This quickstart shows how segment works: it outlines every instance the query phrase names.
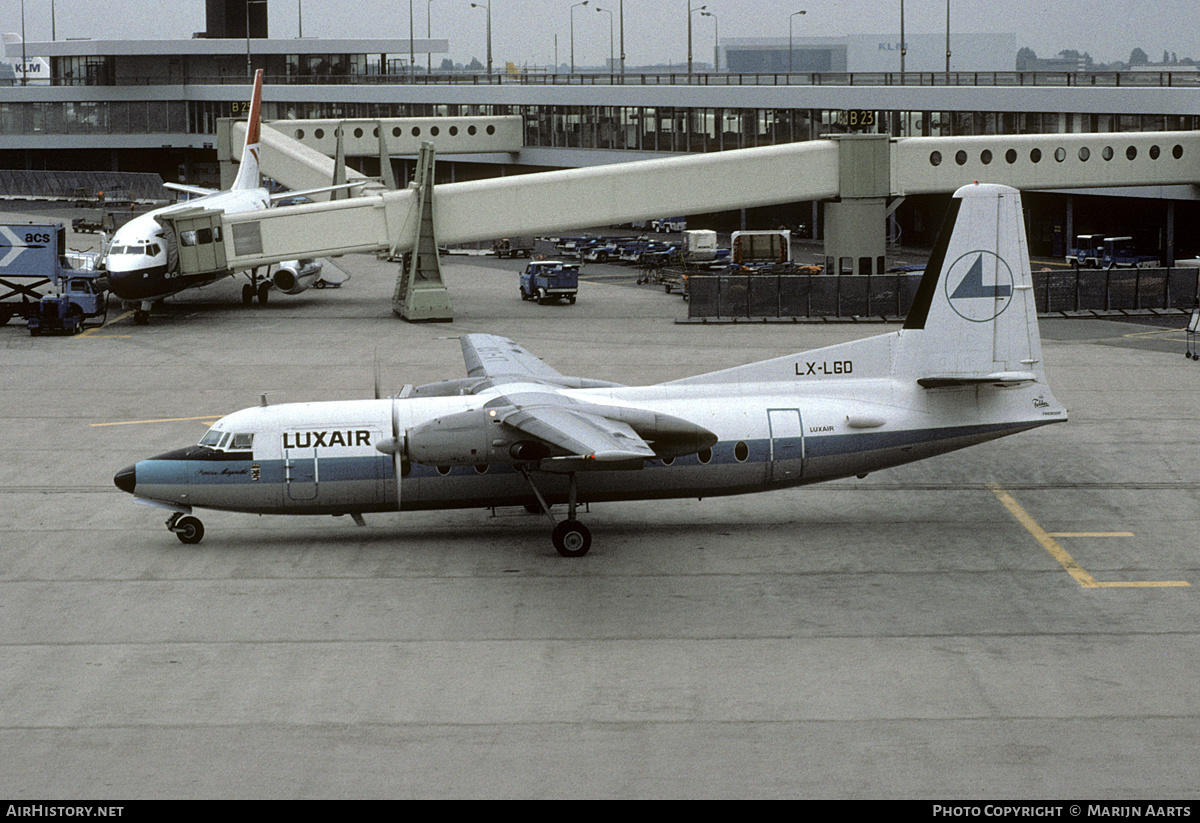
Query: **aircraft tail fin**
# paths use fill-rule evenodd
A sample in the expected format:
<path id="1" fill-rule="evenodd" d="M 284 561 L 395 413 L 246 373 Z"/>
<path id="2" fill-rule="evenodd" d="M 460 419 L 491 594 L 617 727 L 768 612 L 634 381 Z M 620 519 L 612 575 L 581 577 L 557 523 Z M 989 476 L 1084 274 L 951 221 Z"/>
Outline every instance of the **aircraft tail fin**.
<path id="1" fill-rule="evenodd" d="M 246 136 L 237 176 L 232 186 L 233 190 L 259 188 L 261 184 L 259 164 L 261 106 L 262 98 L 263 70 L 259 69 L 255 74 L 254 84 L 246 130 Z"/>
<path id="2" fill-rule="evenodd" d="M 957 190 L 900 336 L 892 373 L 896 377 L 911 377 L 927 389 L 960 385 L 1013 384 L 1045 381 L 1036 308 L 1019 192 L 1007 186 L 975 183 Z"/>
<path id="3" fill-rule="evenodd" d="M 679 380 L 674 385 L 740 382 L 794 382 L 800 385 L 853 380 L 887 380 L 897 387 L 907 384 L 928 391 L 958 387 L 1027 387 L 1040 417 L 1065 419 L 1065 412 L 1046 386 L 1038 322 L 1019 191 L 1003 185 L 973 184 L 957 190 L 903 328 L 894 332 Z"/>

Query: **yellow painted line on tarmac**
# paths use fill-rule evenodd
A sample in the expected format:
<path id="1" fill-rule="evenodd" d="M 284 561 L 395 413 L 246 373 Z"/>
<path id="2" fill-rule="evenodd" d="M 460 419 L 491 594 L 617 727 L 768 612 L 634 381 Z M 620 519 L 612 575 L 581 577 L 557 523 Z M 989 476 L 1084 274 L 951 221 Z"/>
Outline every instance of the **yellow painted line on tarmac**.
<path id="1" fill-rule="evenodd" d="M 124 421 L 90 424 L 91 427 L 102 427 L 127 425 L 193 421 L 210 421 L 214 422 L 223 415 L 204 415 L 206 416 L 171 418 Z"/>
<path id="2" fill-rule="evenodd" d="M 1128 333 L 1121 336 L 1125 338 L 1136 338 L 1146 336 L 1158 336 L 1172 334 L 1178 334 L 1183 335 L 1187 331 L 1184 329 L 1159 329 L 1159 330 L 1139 332 L 1135 333 Z"/>
<path id="3" fill-rule="evenodd" d="M 1068 537 L 1133 536 L 1132 533 L 1089 533 L 1047 532 L 1028 514 L 1007 491 L 995 484 L 988 484 L 999 501 L 1014 517 L 1059 563 L 1083 588 L 1154 587 L 1190 587 L 1190 583 L 1182 581 L 1106 582 L 1098 581 L 1077 563 L 1071 556 L 1053 537 Z"/>
<path id="4" fill-rule="evenodd" d="M 1046 532 L 1051 537 L 1133 537 L 1135 533 L 1129 532 Z"/>

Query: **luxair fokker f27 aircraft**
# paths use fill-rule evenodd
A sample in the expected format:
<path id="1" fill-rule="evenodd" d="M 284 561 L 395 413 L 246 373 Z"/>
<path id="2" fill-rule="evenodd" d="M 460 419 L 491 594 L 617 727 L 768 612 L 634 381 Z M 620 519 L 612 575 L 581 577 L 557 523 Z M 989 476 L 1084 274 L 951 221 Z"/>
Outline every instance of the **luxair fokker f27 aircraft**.
<path id="1" fill-rule="evenodd" d="M 561 375 L 506 338 L 475 334 L 461 337 L 468 377 L 417 387 L 390 399 L 288 404 L 248 408 L 220 419 L 197 445 L 144 460 L 115 474 L 115 485 L 142 501 L 174 511 L 166 525 L 186 544 L 200 541 L 204 529 L 192 510 L 206 508 L 265 514 L 349 514 L 361 525 L 364 512 L 524 505 L 555 520 L 550 506 L 567 503 L 567 515 L 552 531 L 553 544 L 563 556 L 583 556 L 591 544 L 589 530 L 575 519 L 578 503 L 740 494 L 784 488 L 872 472 L 1068 419 L 1046 382 L 1019 193 L 1004 186 L 975 184 L 959 190 L 901 331 L 652 386 L 630 387 Z"/>
<path id="2" fill-rule="evenodd" d="M 245 142 L 238 173 L 230 191 L 216 191 L 170 183 L 166 187 L 198 196 L 194 199 L 150 211 L 131 220 L 115 232 L 105 259 L 111 291 L 121 299 L 140 304 L 134 315 L 134 324 L 143 325 L 149 321 L 150 308 L 154 302 L 188 289 L 204 286 L 235 274 L 230 270 L 183 276 L 178 269 L 178 244 L 210 243 L 221 238 L 197 237 L 197 232 L 181 232 L 178 238 L 160 218 L 199 208 L 235 213 L 266 209 L 275 200 L 326 191 L 338 187 L 273 195 L 261 186 L 259 167 L 260 122 L 263 74 L 259 69 L 255 76 Z M 243 286 L 242 300 L 249 305 L 256 297 L 261 304 L 266 303 L 271 286 L 286 294 L 299 294 L 315 283 L 321 275 L 322 266 L 315 260 L 281 262 L 269 279 L 260 279 L 256 269 L 247 274 L 251 281 Z"/>

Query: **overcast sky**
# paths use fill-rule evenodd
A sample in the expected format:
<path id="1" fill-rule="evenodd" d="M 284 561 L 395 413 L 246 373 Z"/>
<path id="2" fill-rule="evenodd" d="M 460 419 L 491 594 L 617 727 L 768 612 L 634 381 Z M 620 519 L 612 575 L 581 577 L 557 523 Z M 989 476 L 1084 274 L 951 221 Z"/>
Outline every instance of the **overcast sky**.
<path id="1" fill-rule="evenodd" d="M 952 0 L 951 31 L 1016 34 L 1017 47 L 1028 45 L 1044 58 L 1066 48 L 1089 52 L 1097 62 L 1127 60 L 1132 49 L 1139 46 L 1156 62 L 1165 51 L 1200 60 L 1200 7 L 1195 0 L 1084 0 L 1049 2 L 1042 0 Z M 27 40 L 51 40 L 51 9 L 53 5 L 57 38 L 134 39 L 185 38 L 205 28 L 205 0 L 179 0 L 155 4 L 141 0 L 24 0 Z M 789 15 L 804 8 L 806 16 L 793 18 L 796 36 L 899 33 L 899 0 L 691 0 L 693 7 L 704 5 L 716 15 L 721 37 L 787 37 Z M 288 38 L 298 35 L 298 9 L 303 8 L 303 36 L 409 38 L 409 1 L 403 0 L 269 0 L 271 37 Z M 556 44 L 559 64 L 569 62 L 571 0 L 492 0 L 494 64 L 553 64 Z M 630 65 L 687 60 L 687 0 L 624 0 L 626 56 Z M 457 63 L 486 57 L 486 12 L 469 7 L 469 0 L 432 0 L 432 34 L 450 42 L 450 55 Z M 595 12 L 595 7 L 617 10 L 619 0 L 590 0 L 587 6 L 574 9 L 575 58 L 577 65 L 599 65 L 608 57 L 609 15 Z M 906 33 L 945 32 L 946 0 L 905 0 Z M 693 15 L 693 50 L 697 60 L 711 57 L 715 20 Z M 20 32 L 21 0 L 0 0 L 0 30 Z M 425 35 L 428 0 L 411 0 L 417 38 Z"/>

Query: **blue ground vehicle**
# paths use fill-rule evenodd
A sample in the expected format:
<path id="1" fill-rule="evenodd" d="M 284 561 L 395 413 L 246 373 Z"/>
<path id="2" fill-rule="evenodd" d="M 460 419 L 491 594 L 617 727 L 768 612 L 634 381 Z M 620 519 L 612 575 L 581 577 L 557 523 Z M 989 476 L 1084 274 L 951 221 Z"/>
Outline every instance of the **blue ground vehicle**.
<path id="1" fill-rule="evenodd" d="M 1108 268 L 1124 267 L 1137 268 L 1155 268 L 1161 265 L 1160 257 L 1155 254 L 1143 254 L 1139 252 L 1131 236 L 1120 236 L 1118 237 L 1105 237 L 1103 243 L 1103 255 L 1102 264 Z"/>
<path id="2" fill-rule="evenodd" d="M 1104 234 L 1086 234 L 1077 236 L 1075 244 L 1069 251 L 1066 257 L 1066 261 L 1075 268 L 1101 268 L 1101 263 L 1104 253 Z"/>
<path id="3" fill-rule="evenodd" d="M 82 330 L 85 319 L 100 318 L 95 322 L 102 325 L 107 315 L 107 295 L 103 287 L 103 272 L 94 270 L 95 256 L 78 255 L 76 260 L 70 260 L 65 245 L 65 231 L 61 223 L 23 224 L 0 224 L 0 325 L 6 324 L 14 315 L 25 319 L 31 334 L 56 333 L 74 334 Z"/>
<path id="4" fill-rule="evenodd" d="M 560 261 L 535 261 L 528 264 L 520 276 L 520 293 L 523 300 L 537 300 L 540 305 L 550 301 L 564 299 L 573 305 L 577 300 L 579 264 L 567 263 Z"/>

